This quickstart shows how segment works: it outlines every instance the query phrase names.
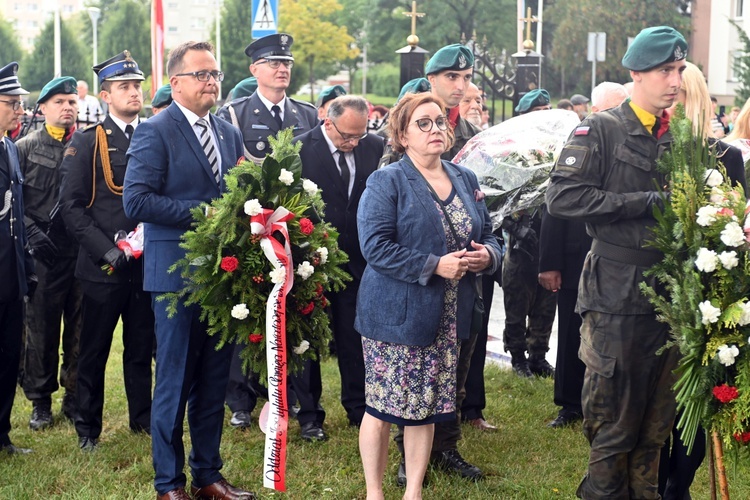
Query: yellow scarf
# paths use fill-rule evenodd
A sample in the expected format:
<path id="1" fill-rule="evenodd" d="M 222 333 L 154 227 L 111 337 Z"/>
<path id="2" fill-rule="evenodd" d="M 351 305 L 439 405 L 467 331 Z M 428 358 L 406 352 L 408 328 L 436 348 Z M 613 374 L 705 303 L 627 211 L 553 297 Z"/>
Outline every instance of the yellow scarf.
<path id="1" fill-rule="evenodd" d="M 66 132 L 65 128 L 56 127 L 49 124 L 45 124 L 46 129 L 50 135 L 52 137 L 56 140 L 62 142 Z"/>
<path id="2" fill-rule="evenodd" d="M 646 111 L 632 102 L 630 100 L 629 104 L 632 109 L 642 124 L 651 135 L 653 132 L 653 128 L 656 123 L 656 116 Z"/>

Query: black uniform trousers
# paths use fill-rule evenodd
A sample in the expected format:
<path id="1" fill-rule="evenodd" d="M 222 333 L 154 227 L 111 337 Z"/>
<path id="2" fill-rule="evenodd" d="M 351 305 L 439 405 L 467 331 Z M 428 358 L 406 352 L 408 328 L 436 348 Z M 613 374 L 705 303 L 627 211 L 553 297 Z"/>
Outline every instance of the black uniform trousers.
<path id="1" fill-rule="evenodd" d="M 23 299 L 0 302 L 0 446 L 6 446 L 10 444 L 9 434 L 11 427 L 10 418 L 15 395 L 22 342 L 23 316 Z"/>
<path id="2" fill-rule="evenodd" d="M 77 383 L 77 398 L 79 413 L 75 423 L 76 430 L 79 436 L 98 438 L 101 432 L 104 397 L 105 370 L 115 328 L 120 317 L 122 318 L 124 384 L 128 405 L 130 428 L 134 431 L 150 430 L 152 367 L 152 358 L 154 339 L 154 317 L 151 307 L 151 294 L 143 292 L 141 284 L 125 283 L 121 284 L 101 283 L 81 280 L 83 292 L 83 325 L 81 334 L 78 378 Z"/>
<path id="3" fill-rule="evenodd" d="M 39 283 L 33 298 L 26 306 L 26 324 L 22 387 L 27 398 L 31 401 L 40 401 L 49 400 L 51 396 L 58 388 L 58 366 L 60 383 L 70 395 L 75 394 L 81 324 L 82 293 L 79 281 L 74 276 L 77 256 L 59 256 L 54 266 L 50 268 L 35 260 Z M 62 332 L 62 363 L 60 366 L 61 320 L 63 325 Z"/>
<path id="4" fill-rule="evenodd" d="M 578 294 L 578 290 L 574 288 L 560 288 L 557 293 L 558 329 L 558 339 L 556 359 L 554 387 L 554 403 L 564 409 L 581 413 L 581 394 L 586 366 L 579 358 L 578 353 L 580 346 L 580 330 L 582 323 L 582 318 L 575 310 Z"/>
<path id="5" fill-rule="evenodd" d="M 225 397 L 225 402 L 232 412 L 245 411 L 252 412 L 256 406 L 258 397 L 268 398 L 267 388 L 261 386 L 258 374 L 251 372 L 246 374 L 242 368 L 242 361 L 240 357 L 240 353 L 246 346 L 243 344 L 236 344 L 233 349 L 229 373 L 229 377 Z"/>
<path id="6" fill-rule="evenodd" d="M 463 421 L 473 420 L 484 417 L 483 412 L 486 406 L 484 371 L 486 356 L 486 346 L 488 339 L 488 327 L 495 286 L 495 279 L 489 275 L 483 275 L 482 282 L 483 301 L 485 310 L 482 329 L 478 335 L 471 359 L 465 386 L 465 398 L 461 407 L 461 416 Z M 501 275 L 498 269 L 498 276 Z"/>
<path id="7" fill-rule="evenodd" d="M 336 352 L 341 381 L 341 403 L 346 412 L 349 423 L 356 426 L 360 426 L 365 410 L 365 370 L 361 336 L 354 328 L 357 295 L 360 281 L 355 278 L 344 290 L 329 295 L 331 305 L 333 334 L 336 346 Z"/>

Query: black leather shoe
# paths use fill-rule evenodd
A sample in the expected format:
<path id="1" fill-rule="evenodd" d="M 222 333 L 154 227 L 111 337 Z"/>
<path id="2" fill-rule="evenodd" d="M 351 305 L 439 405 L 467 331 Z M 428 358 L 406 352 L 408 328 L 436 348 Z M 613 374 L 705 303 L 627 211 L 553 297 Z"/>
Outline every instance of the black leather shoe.
<path id="1" fill-rule="evenodd" d="M 316 422 L 309 422 L 301 425 L 301 435 L 302 439 L 310 442 L 317 441 L 325 441 L 329 438 L 322 428 L 322 425 Z"/>
<path id="2" fill-rule="evenodd" d="M 240 429 L 248 429 L 251 425 L 251 416 L 250 412 L 243 410 L 239 411 L 233 412 L 229 422 L 231 426 Z"/>
<path id="3" fill-rule="evenodd" d="M 561 409 L 558 414 L 556 418 L 547 424 L 548 427 L 553 428 L 560 428 L 568 426 L 573 424 L 578 421 L 582 419 L 582 414 L 579 412 L 565 409 Z"/>
<path id="4" fill-rule="evenodd" d="M 0 445 L 0 453 L 5 453 L 11 455 L 20 455 L 32 453 L 32 449 L 16 447 L 15 445 L 11 444 L 5 445 Z"/>
<path id="5" fill-rule="evenodd" d="M 399 487 L 405 488 L 407 484 L 407 480 L 405 468 L 405 460 L 402 456 L 397 473 L 397 477 L 396 482 Z"/>
<path id="6" fill-rule="evenodd" d="M 80 436 L 78 440 L 78 444 L 80 449 L 85 452 L 91 452 L 95 451 L 98 446 L 98 439 L 84 436 Z"/>
<path id="7" fill-rule="evenodd" d="M 534 376 L 530 369 L 528 361 L 524 358 L 518 359 L 513 358 L 512 363 L 512 368 L 516 375 L 526 378 L 530 378 Z"/>
<path id="8" fill-rule="evenodd" d="M 33 430 L 40 430 L 52 427 L 53 421 L 51 410 L 51 403 L 46 401 L 42 402 L 34 402 L 31 417 L 29 423 L 29 427 Z"/>
<path id="9" fill-rule="evenodd" d="M 479 468 L 465 461 L 457 450 L 449 450 L 438 452 L 432 460 L 433 465 L 438 468 L 447 472 L 455 472 L 464 478 L 476 481 L 483 478 L 483 473 Z"/>
<path id="10" fill-rule="evenodd" d="M 541 377 L 550 378 L 554 378 L 554 367 L 544 359 L 537 360 L 529 359 L 528 365 L 530 372 L 534 375 Z"/>

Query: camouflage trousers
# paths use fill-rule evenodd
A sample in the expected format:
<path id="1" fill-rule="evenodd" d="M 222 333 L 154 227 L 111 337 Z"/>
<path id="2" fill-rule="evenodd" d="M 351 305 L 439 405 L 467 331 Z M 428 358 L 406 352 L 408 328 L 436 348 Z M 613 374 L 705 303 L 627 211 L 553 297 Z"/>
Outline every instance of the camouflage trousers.
<path id="1" fill-rule="evenodd" d="M 522 356 L 527 350 L 530 357 L 543 358 L 549 349 L 549 340 L 555 315 L 557 300 L 557 294 L 544 289 L 538 282 L 538 258 L 533 259 L 524 252 L 514 249 L 506 252 L 503 260 L 502 279 L 505 313 L 505 327 L 503 336 L 504 350 L 514 356 Z"/>
<path id="2" fill-rule="evenodd" d="M 658 475 L 660 451 L 672 428 L 676 407 L 675 396 L 671 389 L 675 381 L 674 371 L 679 355 L 678 350 L 673 348 L 659 355 L 655 354 L 668 341 L 668 330 L 665 324 L 657 322 L 654 315 L 617 315 L 588 311 L 583 316 L 579 356 L 586 366 L 582 393 L 583 431 L 590 444 L 588 472 L 576 493 L 582 499 L 658 499 Z"/>

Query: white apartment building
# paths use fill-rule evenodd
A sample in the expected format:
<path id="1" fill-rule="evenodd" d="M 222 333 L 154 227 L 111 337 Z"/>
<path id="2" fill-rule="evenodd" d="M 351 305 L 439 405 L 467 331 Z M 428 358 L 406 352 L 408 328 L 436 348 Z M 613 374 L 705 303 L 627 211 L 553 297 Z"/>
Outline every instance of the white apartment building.
<path id="1" fill-rule="evenodd" d="M 29 51 L 33 49 L 36 39 L 44 26 L 53 15 L 55 8 L 60 8 L 60 17 L 64 19 L 83 9 L 83 0 L 0 0 L 0 8 L 3 18 L 12 24 L 18 37 L 19 44 L 24 50 Z"/>

